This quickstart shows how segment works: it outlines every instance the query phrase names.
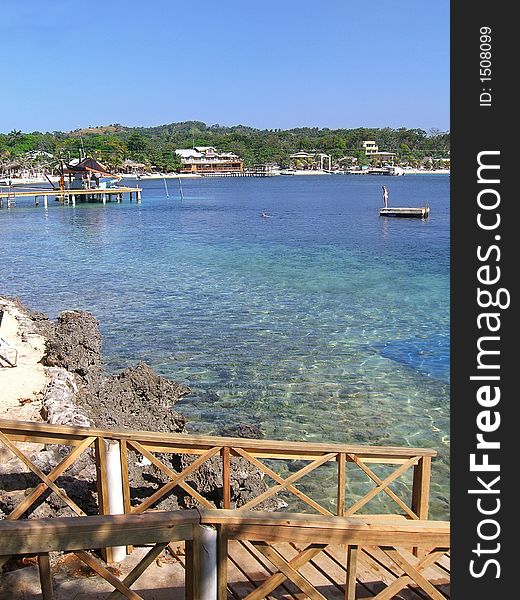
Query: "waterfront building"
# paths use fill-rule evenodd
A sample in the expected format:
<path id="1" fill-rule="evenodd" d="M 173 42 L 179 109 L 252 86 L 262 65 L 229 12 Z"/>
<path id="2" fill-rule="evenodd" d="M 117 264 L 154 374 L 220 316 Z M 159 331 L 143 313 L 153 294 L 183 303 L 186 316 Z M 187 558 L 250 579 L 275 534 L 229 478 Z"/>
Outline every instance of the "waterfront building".
<path id="1" fill-rule="evenodd" d="M 378 153 L 379 151 L 378 145 L 377 145 L 375 141 L 369 141 L 365 140 L 362 144 L 366 156 L 371 156 Z"/>
<path id="2" fill-rule="evenodd" d="M 229 152 L 220 152 L 214 147 L 200 146 L 192 149 L 178 149 L 174 152 L 181 158 L 181 173 L 194 173 L 198 174 L 217 173 L 235 173 L 244 171 L 243 161 L 235 153 Z"/>

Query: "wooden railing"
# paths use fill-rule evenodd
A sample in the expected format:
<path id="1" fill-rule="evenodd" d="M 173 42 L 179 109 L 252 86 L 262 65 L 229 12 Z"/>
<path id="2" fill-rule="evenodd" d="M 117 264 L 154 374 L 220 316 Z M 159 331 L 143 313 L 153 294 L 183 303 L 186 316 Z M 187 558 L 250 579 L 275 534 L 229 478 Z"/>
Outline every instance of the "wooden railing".
<path id="1" fill-rule="evenodd" d="M 358 560 L 377 550 L 392 562 L 393 580 L 372 596 L 379 600 L 392 597 L 408 586 L 419 589 L 435 600 L 441 600 L 446 597 L 442 592 L 446 585 L 446 571 L 433 569 L 450 549 L 449 523 L 364 516 L 346 517 L 202 509 L 198 510 L 169 512 L 151 512 L 141 515 L 99 516 L 0 522 L 3 547 L 9 553 L 18 555 L 37 554 L 44 600 L 53 599 L 53 584 L 48 552 L 71 551 L 124 596 L 132 600 L 143 600 L 130 587 L 173 540 L 187 540 L 186 581 L 187 597 L 195 600 L 226 599 L 228 592 L 228 547 L 235 540 L 250 547 L 271 565 L 268 577 L 251 579 L 254 589 L 241 597 L 253 600 L 270 597 L 273 591 L 288 584 L 301 591 L 291 596 L 321 599 L 329 597 L 328 590 L 316 584 L 308 574 L 308 568 L 311 563 L 315 565 L 319 555 L 333 559 L 341 569 L 342 581 L 333 580 L 336 598 L 338 589 L 346 600 L 354 600 L 359 583 Z M 148 553 L 123 580 L 118 579 L 100 560 L 85 550 L 107 545 L 114 546 L 129 544 L 154 544 Z M 217 535 L 214 569 L 217 583 L 214 595 L 204 591 L 204 561 L 210 560 L 201 553 L 201 525 L 215 527 Z M 298 550 L 290 559 L 280 551 L 279 544 L 289 542 Z M 405 548 L 419 545 L 423 550 L 419 559 L 415 557 Z"/>
<path id="2" fill-rule="evenodd" d="M 0 419 L 0 452 L 14 453 L 42 482 L 8 515 L 7 519 L 17 519 L 30 512 L 41 495 L 49 489 L 60 497 L 76 515 L 84 516 L 84 510 L 71 499 L 57 481 L 78 459 L 88 449 L 92 448 L 96 458 L 99 514 L 108 514 L 107 445 L 117 443 L 120 457 L 124 513 L 140 513 L 154 506 L 176 487 L 180 487 L 202 507 L 247 510 L 253 509 L 281 492 L 295 498 L 299 513 L 303 508 L 324 515 L 350 516 L 370 509 L 369 503 L 376 497 L 385 495 L 394 507 L 391 512 L 405 515 L 408 519 L 428 519 L 431 460 L 437 453 L 430 449 L 314 443 L 187 435 L 125 430 L 106 430 Z M 139 454 L 156 466 L 168 480 L 140 503 L 132 505 L 128 469 L 129 450 Z M 240 458 L 257 468 L 272 485 L 262 493 L 241 506 L 233 505 L 231 489 L 231 462 Z M 213 456 L 219 458 L 222 474 L 222 490 L 220 506 L 216 506 L 185 481 Z M 335 465 L 335 504 L 328 508 L 302 490 L 302 479 L 325 465 Z M 70 446 L 70 452 L 50 473 L 43 473 L 24 452 L 17 447 L 16 442 Z M 182 470 L 176 471 L 157 456 L 162 454 L 177 455 L 191 455 L 195 460 Z M 372 487 L 355 497 L 350 483 L 355 475 L 362 475 Z M 288 475 L 282 475 L 273 468 L 276 463 L 285 463 L 297 461 Z M 410 482 L 395 491 L 391 486 L 407 475 Z M 376 468 L 386 469 L 384 474 L 376 473 Z M 403 490 L 408 497 L 403 499 Z"/>

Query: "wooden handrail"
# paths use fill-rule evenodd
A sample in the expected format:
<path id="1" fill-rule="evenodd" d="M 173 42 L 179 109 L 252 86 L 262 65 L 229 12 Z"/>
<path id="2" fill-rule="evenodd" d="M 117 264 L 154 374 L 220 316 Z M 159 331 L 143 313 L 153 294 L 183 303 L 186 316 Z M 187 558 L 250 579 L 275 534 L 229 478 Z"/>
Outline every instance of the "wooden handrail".
<path id="1" fill-rule="evenodd" d="M 17 555 L 38 554 L 43 597 L 47 600 L 53 599 L 52 573 L 47 554 L 52 551 L 72 551 L 127 598 L 143 599 L 129 588 L 171 541 L 186 540 L 186 593 L 191 600 L 206 600 L 200 584 L 205 560 L 209 571 L 217 573 L 217 596 L 218 600 L 227 598 L 227 571 L 229 540 L 250 544 L 276 567 L 248 596 L 249 600 L 264 598 L 288 579 L 310 597 L 325 598 L 298 570 L 323 551 L 326 555 L 331 546 L 340 545 L 348 550 L 343 569 L 346 574 L 345 599 L 355 599 L 358 554 L 366 547 L 377 547 L 399 566 L 402 572 L 377 598 L 389 598 L 410 584 L 420 587 L 436 600 L 445 598 L 428 577 L 425 571 L 427 567 L 443 557 L 450 547 L 450 523 L 362 516 L 350 517 L 329 517 L 291 513 L 275 513 L 223 510 L 151 511 L 140 515 L 96 516 L 18 521 L 0 521 L 1 551 Z M 104 545 L 116 546 L 129 544 L 155 544 L 148 553 L 124 580 L 120 580 L 97 559 L 84 551 Z M 215 527 L 217 552 L 212 554 L 201 546 L 201 525 Z M 290 559 L 283 556 L 277 548 L 285 542 L 307 545 Z M 405 548 L 423 546 L 425 554 L 421 559 L 414 558 Z"/>
<path id="2" fill-rule="evenodd" d="M 200 523 L 200 513 L 196 510 L 187 510 L 183 511 L 155 511 L 141 514 L 119 515 L 97 515 L 82 517 L 67 517 L 24 520 L 0 520 L 0 554 L 33 554 L 45 552 L 73 551 L 80 549 L 92 549 L 123 545 L 139 545 L 192 539 L 192 526 Z"/>
<path id="3" fill-rule="evenodd" d="M 283 513 L 275 512 L 199 509 L 201 517 L 201 524 L 225 527 L 229 539 L 247 539 L 267 541 L 272 543 L 281 542 L 295 542 L 302 543 L 325 542 L 329 544 L 372 545 L 435 546 L 449 546 L 450 524 L 444 521 L 410 520 L 399 518 L 382 518 L 376 515 L 368 516 L 339 517 L 296 513 Z"/>
<path id="4" fill-rule="evenodd" d="M 225 437 L 192 435 L 158 432 L 115 429 L 109 430 L 95 428 L 75 427 L 34 422 L 0 419 L 0 430 L 13 441 L 19 441 L 71 445 L 79 445 L 88 435 L 115 440 L 132 440 L 154 447 L 158 451 L 192 454 L 201 454 L 216 446 L 232 447 L 236 446 L 242 448 L 255 457 L 270 458 L 293 458 L 304 457 L 309 459 L 318 457 L 330 452 L 339 453 L 354 454 L 362 458 L 389 459 L 403 460 L 415 456 L 433 457 L 438 454 L 435 450 L 427 448 L 415 448 L 388 446 L 373 446 L 318 443 Z"/>
<path id="5" fill-rule="evenodd" d="M 449 546 L 450 522 L 439 521 L 395 519 L 381 519 L 376 516 L 332 517 L 294 513 L 279 513 L 250 511 L 193 509 L 177 511 L 156 511 L 135 515 L 125 515 L 47 518 L 30 520 L 0 521 L 1 549 L 2 553 L 19 555 L 98 548 L 102 547 L 133 544 L 138 545 L 192 539 L 191 529 L 194 525 L 225 526 L 228 538 L 260 540 L 271 542 L 298 542 L 302 543 L 323 542 L 331 544 L 426 546 Z"/>

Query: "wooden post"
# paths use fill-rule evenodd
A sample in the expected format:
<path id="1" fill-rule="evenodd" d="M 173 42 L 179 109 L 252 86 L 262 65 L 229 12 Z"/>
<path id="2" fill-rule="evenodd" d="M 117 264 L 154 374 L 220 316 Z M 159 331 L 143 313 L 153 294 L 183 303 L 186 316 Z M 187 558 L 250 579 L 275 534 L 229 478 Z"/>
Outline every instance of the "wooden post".
<path id="1" fill-rule="evenodd" d="M 412 494 L 412 510 L 417 514 L 418 518 L 424 520 L 428 519 L 429 509 L 430 482 L 431 474 L 431 457 L 425 456 L 419 459 L 418 463 L 414 466 Z M 418 557 L 420 552 L 418 547 L 413 547 L 413 554 Z"/>
<path id="2" fill-rule="evenodd" d="M 223 509 L 231 509 L 231 498 L 230 475 L 230 447 L 223 447 L 221 451 L 222 463 L 222 471 L 223 493 Z"/>
<path id="3" fill-rule="evenodd" d="M 356 579 L 357 569 L 358 547 L 357 545 L 349 545 L 347 549 L 347 566 L 345 592 L 345 600 L 355 600 L 356 594 Z"/>
<path id="4" fill-rule="evenodd" d="M 194 583 L 193 570 L 193 540 L 186 540 L 185 543 L 185 596 L 186 600 L 194 600 L 194 591 L 193 587 Z"/>
<path id="5" fill-rule="evenodd" d="M 425 520 L 428 518 L 429 508 L 430 481 L 431 471 L 431 457 L 425 456 L 420 458 L 414 468 L 413 478 L 412 499 L 412 509 L 417 515 L 419 519 Z"/>
<path id="6" fill-rule="evenodd" d="M 124 509 L 124 514 L 131 514 L 131 501 L 129 477 L 127 444 L 126 440 L 119 441 L 120 451 L 121 473 L 122 477 L 122 486 Z M 128 544 L 126 548 L 127 554 L 130 554 L 133 550 L 133 546 Z"/>
<path id="7" fill-rule="evenodd" d="M 338 479 L 337 502 L 337 516 L 344 516 L 345 510 L 346 479 L 346 453 L 338 453 L 337 459 L 338 465 Z"/>
<path id="8" fill-rule="evenodd" d="M 227 600 L 227 579 L 228 557 L 228 539 L 227 528 L 220 524 L 217 528 L 217 600 Z"/>
<path id="9" fill-rule="evenodd" d="M 52 579 L 52 574 L 50 566 L 49 557 L 48 553 L 38 554 L 39 576 L 43 600 L 54 600 L 53 588 Z"/>

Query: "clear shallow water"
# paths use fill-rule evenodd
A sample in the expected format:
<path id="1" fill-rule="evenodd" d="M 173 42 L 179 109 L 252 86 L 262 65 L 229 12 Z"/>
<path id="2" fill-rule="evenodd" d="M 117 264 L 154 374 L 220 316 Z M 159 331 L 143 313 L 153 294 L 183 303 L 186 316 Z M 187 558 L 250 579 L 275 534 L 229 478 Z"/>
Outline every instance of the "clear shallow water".
<path id="1" fill-rule="evenodd" d="M 0 294 L 18 296 L 30 306 L 55 316 L 59 311 L 74 308 L 89 310 L 100 320 L 107 366 L 112 371 L 144 359 L 161 373 L 189 384 L 194 393 L 176 406 L 189 418 L 191 432 L 217 433 L 226 425 L 243 422 L 257 424 L 268 438 L 435 447 L 441 455 L 434 463 L 431 514 L 445 518 L 448 512 L 449 358 L 449 176 L 408 176 L 403 177 L 335 176 L 183 180 L 184 201 L 180 201 L 178 181 L 168 180 L 169 199 L 162 180 L 143 181 L 143 203 L 36 207 L 19 199 L 15 209 L 0 211 Z M 429 221 L 379 218 L 382 183 L 389 188 L 390 205 L 412 206 L 430 203 L 431 214 Z M 263 210 L 272 218 L 259 218 Z"/>

